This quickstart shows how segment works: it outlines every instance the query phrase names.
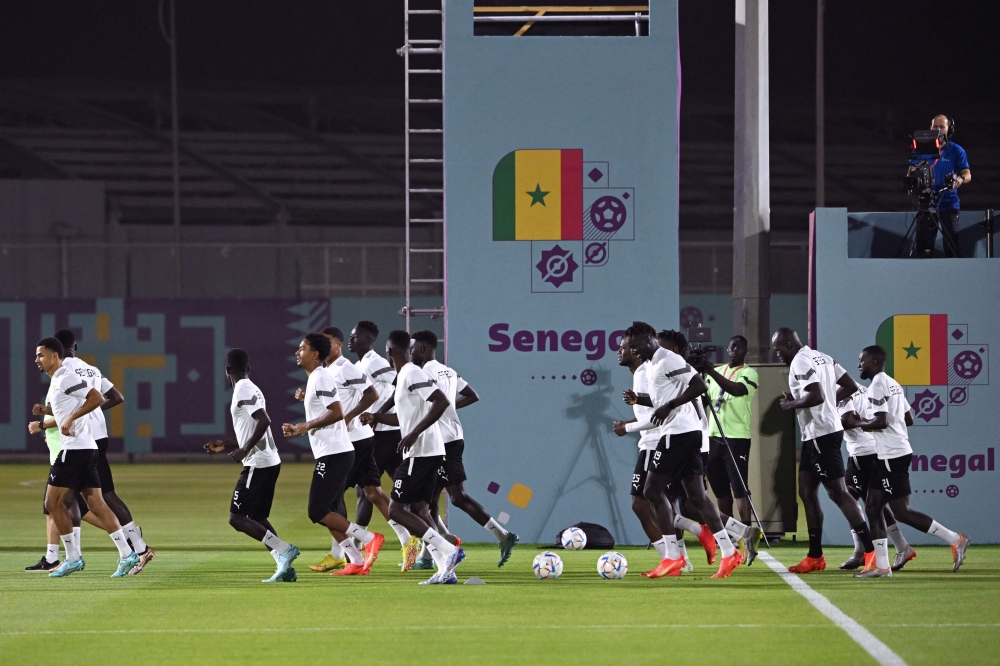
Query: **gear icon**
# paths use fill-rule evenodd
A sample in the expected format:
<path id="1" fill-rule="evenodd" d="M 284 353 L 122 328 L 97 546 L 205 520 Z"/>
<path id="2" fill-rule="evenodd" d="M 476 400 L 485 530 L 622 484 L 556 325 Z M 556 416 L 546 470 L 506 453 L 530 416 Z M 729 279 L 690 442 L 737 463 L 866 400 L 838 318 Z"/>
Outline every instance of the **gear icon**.
<path id="1" fill-rule="evenodd" d="M 913 406 L 916 417 L 922 419 L 928 423 L 933 420 L 941 417 L 941 413 L 945 406 L 939 395 L 930 389 L 927 389 L 914 396 Z"/>

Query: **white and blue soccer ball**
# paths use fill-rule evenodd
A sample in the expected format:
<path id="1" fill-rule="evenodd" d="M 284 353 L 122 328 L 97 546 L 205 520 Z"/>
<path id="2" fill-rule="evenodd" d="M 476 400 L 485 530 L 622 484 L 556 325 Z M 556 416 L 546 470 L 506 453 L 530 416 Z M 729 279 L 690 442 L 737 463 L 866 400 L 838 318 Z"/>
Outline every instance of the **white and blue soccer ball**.
<path id="1" fill-rule="evenodd" d="M 571 527 L 563 530 L 561 537 L 561 543 L 564 549 L 569 550 L 583 550 L 586 546 L 587 540 L 586 533 L 581 529 L 577 527 Z"/>
<path id="2" fill-rule="evenodd" d="M 599 559 L 597 563 L 597 570 L 601 577 L 605 579 L 621 579 L 625 577 L 628 569 L 628 564 L 626 559 L 620 552 L 605 552 Z"/>
<path id="3" fill-rule="evenodd" d="M 533 571 L 536 577 L 541 580 L 558 578 L 563 571 L 563 563 L 559 555 L 553 552 L 546 551 L 537 555 L 534 559 L 533 564 Z"/>

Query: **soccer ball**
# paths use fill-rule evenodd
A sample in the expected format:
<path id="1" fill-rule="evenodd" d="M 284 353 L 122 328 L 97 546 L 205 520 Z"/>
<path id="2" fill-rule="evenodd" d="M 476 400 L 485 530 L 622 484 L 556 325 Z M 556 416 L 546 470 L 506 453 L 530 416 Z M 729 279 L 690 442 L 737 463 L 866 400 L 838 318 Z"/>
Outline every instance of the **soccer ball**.
<path id="1" fill-rule="evenodd" d="M 536 577 L 541 580 L 558 578 L 561 574 L 563 570 L 563 564 L 561 558 L 555 553 L 547 551 L 539 554 L 534 558 L 533 567 L 533 571 Z"/>
<path id="2" fill-rule="evenodd" d="M 581 550 L 586 547 L 587 539 L 585 532 L 581 529 L 576 527 L 570 527 L 563 531 L 561 538 L 561 543 L 565 550 Z"/>
<path id="3" fill-rule="evenodd" d="M 607 552 L 600 557 L 597 563 L 597 570 L 601 577 L 607 579 L 620 579 L 625 577 L 628 569 L 628 564 L 626 559 L 621 553 L 615 552 Z"/>

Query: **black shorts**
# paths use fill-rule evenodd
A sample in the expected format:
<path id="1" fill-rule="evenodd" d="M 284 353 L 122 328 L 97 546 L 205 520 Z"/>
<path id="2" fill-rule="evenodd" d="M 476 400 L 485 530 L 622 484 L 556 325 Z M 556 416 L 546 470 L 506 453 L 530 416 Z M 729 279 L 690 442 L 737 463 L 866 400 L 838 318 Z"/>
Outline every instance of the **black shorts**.
<path id="1" fill-rule="evenodd" d="M 403 460 L 402 454 L 397 451 L 401 438 L 400 430 L 375 431 L 373 453 L 379 478 L 385 473 L 392 477 Z"/>
<path id="2" fill-rule="evenodd" d="M 349 473 L 345 485 L 346 489 L 361 485 L 362 487 L 379 486 L 381 474 L 376 464 L 373 451 L 374 445 L 374 436 L 365 439 L 352 442 L 354 446 L 355 456 L 353 465 Z"/>
<path id="3" fill-rule="evenodd" d="M 459 439 L 445 444 L 445 448 L 446 452 L 444 461 L 442 465 L 439 469 L 439 482 L 442 487 L 447 487 L 463 483 L 468 479 L 465 470 L 463 461 L 464 445 L 464 439 Z"/>
<path id="4" fill-rule="evenodd" d="M 392 500 L 407 504 L 418 502 L 432 502 L 437 483 L 438 471 L 444 461 L 444 456 L 414 457 L 403 461 L 396 470 L 393 479 Z"/>
<path id="5" fill-rule="evenodd" d="M 69 488 L 77 492 L 87 488 L 101 488 L 97 468 L 98 451 L 94 449 L 65 450 L 57 456 L 56 462 L 50 466 L 48 484 L 56 487 Z"/>
<path id="6" fill-rule="evenodd" d="M 346 487 L 346 480 L 353 466 L 355 451 L 351 451 L 323 456 L 316 460 L 309 493 L 308 514 L 313 523 L 318 523 L 331 512 L 336 512 L 343 498 Z"/>
<path id="7" fill-rule="evenodd" d="M 96 441 L 98 448 L 97 470 L 101 485 L 102 493 L 114 492 L 115 488 L 114 481 L 110 466 L 107 458 L 108 444 L 108 438 L 103 438 Z"/>
<path id="8" fill-rule="evenodd" d="M 845 469 L 841 446 L 844 432 L 840 431 L 803 442 L 800 460 L 800 471 L 808 471 L 823 481 L 845 477 Z"/>
<path id="9" fill-rule="evenodd" d="M 877 460 L 871 475 L 869 488 L 879 490 L 889 495 L 891 499 L 907 497 L 912 493 L 909 478 L 909 472 L 912 458 L 912 454 L 907 454 L 896 458 Z"/>
<path id="10" fill-rule="evenodd" d="M 877 463 L 877 454 L 870 454 L 859 456 L 848 456 L 848 461 L 845 473 L 845 481 L 847 486 L 857 492 L 863 500 L 866 495 L 872 474 Z"/>
<path id="11" fill-rule="evenodd" d="M 81 518 L 89 512 L 89 507 L 82 495 L 78 492 L 74 493 Z M 45 496 L 43 493 L 43 515 L 51 515 L 44 503 Z M 45 488 L 45 492 L 47 495 L 48 482 Z"/>
<path id="12" fill-rule="evenodd" d="M 706 476 L 716 498 L 731 497 L 744 499 L 747 495 L 743 484 L 748 477 L 748 461 L 751 444 L 751 440 L 742 438 L 728 438 L 728 442 L 736 461 L 735 466 L 722 438 L 711 437 L 710 442 L 710 449 L 706 466 Z"/>
<path id="13" fill-rule="evenodd" d="M 280 463 L 272 466 L 260 468 L 245 466 L 235 487 L 229 512 L 257 520 L 266 520 L 269 516 L 272 505 L 275 488 L 281 467 Z"/>
<path id="14" fill-rule="evenodd" d="M 651 459 L 649 471 L 653 473 L 670 477 L 671 482 L 680 481 L 692 476 L 704 474 L 704 462 L 701 454 L 702 440 L 701 430 L 678 434 L 666 435 L 660 439 Z M 667 440 L 669 436 L 669 448 L 667 448 Z"/>
<path id="15" fill-rule="evenodd" d="M 643 497 L 647 476 L 654 450 L 639 450 L 636 464 L 632 476 L 630 494 L 635 497 Z"/>

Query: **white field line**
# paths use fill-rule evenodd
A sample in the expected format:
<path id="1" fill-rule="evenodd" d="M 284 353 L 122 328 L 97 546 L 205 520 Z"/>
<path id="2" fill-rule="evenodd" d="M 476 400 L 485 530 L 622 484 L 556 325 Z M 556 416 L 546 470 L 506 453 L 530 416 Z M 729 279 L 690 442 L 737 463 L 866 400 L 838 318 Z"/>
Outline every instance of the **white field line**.
<path id="1" fill-rule="evenodd" d="M 788 571 L 787 567 L 765 551 L 758 555 L 766 564 L 797 592 L 804 597 L 821 613 L 842 629 L 880 664 L 884 666 L 906 666 L 906 662 L 865 628 L 834 605 L 824 596 L 811 588 L 798 576 Z"/>
<path id="2" fill-rule="evenodd" d="M 776 628 L 828 630 L 838 628 L 827 624 L 789 624 L 743 623 L 739 624 L 649 624 L 557 625 L 509 626 L 508 627 L 447 625 L 418 627 L 398 627 L 397 630 L 414 631 L 482 631 L 495 632 L 499 629 L 505 631 L 563 631 L 586 630 L 699 630 L 751 628 L 770 629 Z M 9 631 L 0 633 L 0 637 L 82 635 L 185 634 L 246 634 L 312 632 L 381 631 L 379 626 L 344 627 L 326 626 L 322 627 L 246 627 L 224 628 L 215 627 L 197 628 L 160 628 L 138 629 Z M 995 628 L 1000 627 L 1000 623 L 966 623 L 918 624 L 886 624 L 881 626 L 896 628 L 937 628 L 970 627 Z"/>

